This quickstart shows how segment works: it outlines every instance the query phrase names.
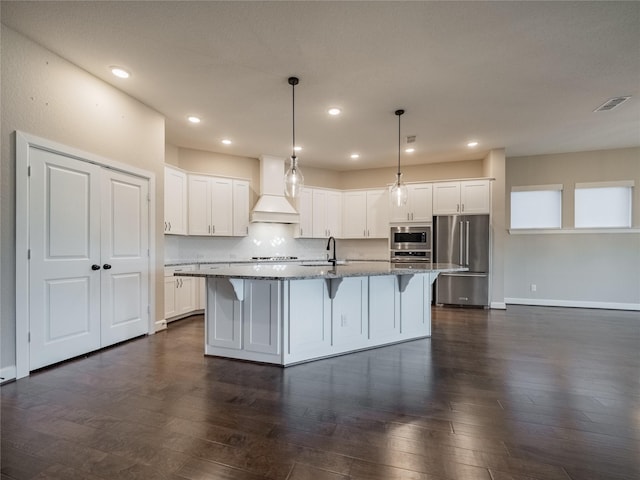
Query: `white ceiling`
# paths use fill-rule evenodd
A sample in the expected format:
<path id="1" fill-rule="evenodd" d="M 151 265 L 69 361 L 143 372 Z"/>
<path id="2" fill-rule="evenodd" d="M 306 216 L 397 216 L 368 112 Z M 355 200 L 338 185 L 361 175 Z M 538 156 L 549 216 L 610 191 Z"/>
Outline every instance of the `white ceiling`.
<path id="1" fill-rule="evenodd" d="M 397 162 L 397 108 L 404 108 L 402 135 L 417 135 L 415 154 L 402 154 L 403 165 L 482 158 L 492 148 L 506 148 L 507 156 L 515 156 L 640 146 L 640 2 L 186 2 L 43 2 L 1 1 L 2 22 L 165 115 L 167 142 L 179 146 L 256 157 L 262 153 L 289 156 L 291 147 L 291 89 L 286 79 L 293 74 L 301 78 L 296 90 L 296 137 L 304 149 L 299 155 L 301 164 L 340 170 L 390 166 Z M 593 113 L 609 97 L 632 94 L 633 98 L 611 112 Z M 118 64 L 133 72 L 127 81 L 113 77 L 107 67 Z M 329 106 L 342 107 L 343 115 L 334 119 L 325 113 Z M 195 127 L 185 121 L 189 114 L 201 115 L 203 122 Z M 481 142 L 475 151 L 465 147 L 470 138 Z M 235 142 L 227 147 L 219 143 L 226 136 Z M 361 153 L 358 161 L 349 160 L 352 152 Z"/>

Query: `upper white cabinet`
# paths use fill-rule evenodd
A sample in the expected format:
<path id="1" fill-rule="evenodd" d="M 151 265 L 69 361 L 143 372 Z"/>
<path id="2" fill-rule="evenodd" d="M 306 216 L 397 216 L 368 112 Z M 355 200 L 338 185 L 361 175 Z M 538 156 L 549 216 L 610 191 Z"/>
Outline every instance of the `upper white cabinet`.
<path id="1" fill-rule="evenodd" d="M 248 236 L 249 216 L 249 182 L 245 180 L 232 180 L 233 202 L 233 217 L 232 221 L 233 225 L 233 236 Z"/>
<path id="2" fill-rule="evenodd" d="M 307 187 L 303 187 L 297 201 L 297 208 L 299 215 L 299 223 L 297 227 L 297 236 L 301 238 L 313 238 L 313 190 Z"/>
<path id="3" fill-rule="evenodd" d="M 490 213 L 490 180 L 469 180 L 468 181 L 442 182 L 433 184 L 433 215 L 439 215 L 462 214 L 485 214 Z"/>
<path id="4" fill-rule="evenodd" d="M 405 205 L 398 207 L 395 203 L 390 201 L 390 223 L 428 223 L 432 222 L 433 211 L 432 204 L 432 194 L 433 186 L 428 182 L 423 184 L 411 184 L 407 185 L 408 189 L 408 199 Z"/>
<path id="5" fill-rule="evenodd" d="M 164 233 L 168 234 L 187 235 L 187 174 L 183 171 L 168 167 L 164 168 Z"/>
<path id="6" fill-rule="evenodd" d="M 342 192 L 338 191 L 319 189 L 312 189 L 312 237 L 317 238 L 326 238 L 332 236 L 337 237 L 341 237 L 342 209 Z"/>
<path id="7" fill-rule="evenodd" d="M 232 179 L 195 175 L 189 175 L 188 182 L 188 196 L 189 200 L 188 209 L 188 235 L 221 236 L 233 236 L 232 215 L 233 183 Z"/>
<path id="8" fill-rule="evenodd" d="M 384 238 L 388 237 L 388 225 L 389 221 L 388 198 L 387 190 L 381 189 L 376 190 L 356 191 L 347 191 L 343 193 L 343 221 L 342 238 Z"/>

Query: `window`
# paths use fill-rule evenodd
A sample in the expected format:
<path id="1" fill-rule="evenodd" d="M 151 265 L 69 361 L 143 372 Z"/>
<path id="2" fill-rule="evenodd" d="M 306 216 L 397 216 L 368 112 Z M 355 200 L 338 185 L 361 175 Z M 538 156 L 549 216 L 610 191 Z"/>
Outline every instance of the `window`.
<path id="1" fill-rule="evenodd" d="M 512 187 L 511 196 L 511 229 L 548 229 L 561 228 L 562 192 L 563 185 L 543 185 L 538 186 Z"/>
<path id="2" fill-rule="evenodd" d="M 575 187 L 575 228 L 631 228 L 632 190 L 634 181 L 621 181 L 619 182 L 577 183 Z"/>

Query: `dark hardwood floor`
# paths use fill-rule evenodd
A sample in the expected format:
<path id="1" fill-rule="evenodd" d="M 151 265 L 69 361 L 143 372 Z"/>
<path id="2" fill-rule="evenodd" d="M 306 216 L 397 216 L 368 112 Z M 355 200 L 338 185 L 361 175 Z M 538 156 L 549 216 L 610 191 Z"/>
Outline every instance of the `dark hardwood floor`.
<path id="1" fill-rule="evenodd" d="M 510 307 L 507 311 L 434 308 L 432 338 L 281 369 L 276 367 L 203 357 L 203 317 L 198 316 L 170 324 L 169 330 L 54 367 L 1 387 L 1 479 L 114 479 L 343 480 L 350 479 L 592 480 L 640 479 L 640 313 L 535 307 Z"/>

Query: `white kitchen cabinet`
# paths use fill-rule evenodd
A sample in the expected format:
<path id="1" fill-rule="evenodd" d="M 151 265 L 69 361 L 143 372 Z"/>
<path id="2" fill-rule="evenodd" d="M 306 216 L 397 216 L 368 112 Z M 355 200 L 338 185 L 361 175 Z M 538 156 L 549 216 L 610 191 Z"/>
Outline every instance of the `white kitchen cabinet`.
<path id="1" fill-rule="evenodd" d="M 198 279 L 190 277 L 176 277 L 172 275 L 177 272 L 195 271 L 195 265 L 184 265 L 186 266 L 165 267 L 165 279 L 164 283 L 165 287 L 165 319 L 169 319 L 176 317 L 184 316 L 198 309 L 197 298 L 197 287 L 200 283 Z"/>
<path id="2" fill-rule="evenodd" d="M 388 224 L 389 220 L 388 213 L 388 198 L 387 191 L 383 189 L 375 189 L 377 190 L 347 191 L 343 193 L 343 225 L 342 238 L 384 238 L 388 237 Z"/>
<path id="3" fill-rule="evenodd" d="M 299 223 L 297 227 L 297 237 L 302 238 L 313 238 L 313 190 L 307 187 L 303 187 L 297 201 L 297 208 L 299 215 Z"/>
<path id="4" fill-rule="evenodd" d="M 232 182 L 233 202 L 232 201 L 233 215 L 232 221 L 233 227 L 233 236 L 248 236 L 249 216 L 249 182 L 245 180 L 236 180 L 235 178 Z"/>
<path id="5" fill-rule="evenodd" d="M 408 191 L 408 197 L 407 202 L 404 206 L 399 206 L 390 200 L 390 223 L 416 223 L 423 224 L 432 222 L 433 211 L 432 204 L 432 193 L 433 187 L 431 183 L 425 183 L 421 184 L 411 184 L 407 185 Z"/>
<path id="6" fill-rule="evenodd" d="M 233 199 L 233 183 L 232 179 L 197 175 L 189 175 L 188 182 L 188 229 L 189 235 L 217 236 L 233 236 L 233 231 L 232 203 Z"/>
<path id="7" fill-rule="evenodd" d="M 481 180 L 474 180 L 450 182 L 441 182 L 433 184 L 433 215 L 439 215 L 464 214 L 485 214 L 490 213 L 490 180 L 479 179 Z"/>
<path id="8" fill-rule="evenodd" d="M 341 237 L 342 207 L 342 193 L 338 191 L 319 189 L 312 189 L 312 236 L 315 238 L 326 238 L 332 236 L 337 237 Z"/>
<path id="9" fill-rule="evenodd" d="M 187 174 L 180 170 L 165 166 L 164 171 L 164 234 L 187 235 Z"/>

